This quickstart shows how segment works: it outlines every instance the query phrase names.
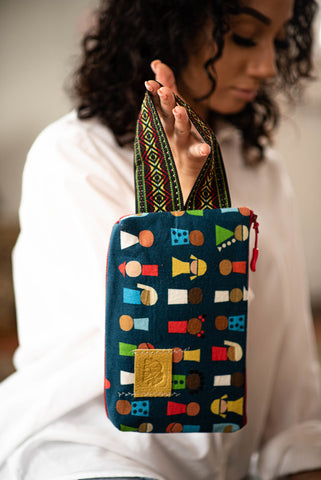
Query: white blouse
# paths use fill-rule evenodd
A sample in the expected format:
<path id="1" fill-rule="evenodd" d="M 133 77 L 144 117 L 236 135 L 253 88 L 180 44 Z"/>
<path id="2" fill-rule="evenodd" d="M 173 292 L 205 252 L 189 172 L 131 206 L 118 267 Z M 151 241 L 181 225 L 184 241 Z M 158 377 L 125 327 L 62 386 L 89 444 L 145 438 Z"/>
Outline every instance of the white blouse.
<path id="1" fill-rule="evenodd" d="M 21 231 L 13 256 L 19 339 L 20 345 L 15 355 L 16 372 L 0 385 L 0 478 L 7 480 L 72 480 L 93 476 L 145 476 L 165 480 L 238 480 L 256 466 L 263 480 L 293 472 L 321 467 L 321 415 L 320 376 L 314 341 L 292 189 L 282 164 L 274 152 L 268 151 L 265 162 L 253 168 L 245 166 L 241 154 L 239 134 L 230 127 L 224 129 L 219 136 L 229 183 L 233 206 L 247 206 L 254 210 L 260 223 L 259 247 L 260 253 L 256 273 L 250 273 L 250 286 L 254 296 L 249 307 L 247 365 L 247 405 L 248 423 L 242 430 L 229 434 L 184 433 L 175 435 L 119 432 L 106 417 L 104 406 L 104 327 L 106 254 L 112 225 L 121 216 L 134 212 L 133 151 L 117 145 L 110 131 L 95 120 L 80 121 L 74 111 L 45 129 L 31 148 L 24 171 L 20 213 Z"/>

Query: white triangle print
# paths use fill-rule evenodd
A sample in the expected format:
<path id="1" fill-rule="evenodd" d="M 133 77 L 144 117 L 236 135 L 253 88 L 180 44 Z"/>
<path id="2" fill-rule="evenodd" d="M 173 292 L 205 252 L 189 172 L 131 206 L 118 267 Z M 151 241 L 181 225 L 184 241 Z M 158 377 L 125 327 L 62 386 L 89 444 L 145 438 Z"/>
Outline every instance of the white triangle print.
<path id="1" fill-rule="evenodd" d="M 137 236 L 124 231 L 121 231 L 120 234 L 120 239 L 121 249 L 124 249 L 132 246 L 140 242 Z"/>

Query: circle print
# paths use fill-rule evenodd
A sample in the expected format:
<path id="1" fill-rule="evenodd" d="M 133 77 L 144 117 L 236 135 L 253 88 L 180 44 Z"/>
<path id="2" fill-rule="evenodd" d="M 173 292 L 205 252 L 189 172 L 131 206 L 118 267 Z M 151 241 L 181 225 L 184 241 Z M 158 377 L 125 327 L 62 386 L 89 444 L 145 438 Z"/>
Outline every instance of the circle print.
<path id="1" fill-rule="evenodd" d="M 185 213 L 184 209 L 183 211 L 172 211 L 171 214 L 176 217 L 180 217 L 184 215 Z"/>
<path id="2" fill-rule="evenodd" d="M 138 429 L 139 432 L 144 432 L 149 433 L 153 431 L 153 425 L 150 423 L 144 423 L 140 424 L 140 425 Z"/>
<path id="3" fill-rule="evenodd" d="M 116 404 L 116 409 L 118 413 L 122 415 L 126 415 L 130 414 L 131 410 L 131 404 L 129 401 L 125 400 L 118 400 Z"/>
<path id="4" fill-rule="evenodd" d="M 249 208 L 245 207 L 241 207 L 240 206 L 239 211 L 243 216 L 250 216 L 250 215 L 251 212 Z"/>
<path id="5" fill-rule="evenodd" d="M 190 289 L 188 293 L 188 299 L 191 304 L 200 304 L 203 298 L 203 294 L 201 289 L 197 287 L 193 287 L 195 288 Z"/>
<path id="6" fill-rule="evenodd" d="M 243 298 L 243 294 L 242 290 L 238 288 L 235 288 L 231 290 L 230 295 L 230 301 L 234 303 L 236 303 L 242 300 Z"/>
<path id="7" fill-rule="evenodd" d="M 200 387 L 201 383 L 201 381 L 200 374 L 196 373 L 190 373 L 186 378 L 186 385 L 188 389 L 192 390 L 196 390 Z"/>
<path id="8" fill-rule="evenodd" d="M 170 424 L 169 424 L 166 429 L 166 433 L 179 433 L 183 431 L 183 426 L 179 423 L 174 422 Z"/>
<path id="9" fill-rule="evenodd" d="M 223 330 L 227 329 L 228 325 L 228 318 L 225 316 L 217 316 L 215 320 L 215 326 L 217 330 Z"/>
<path id="10" fill-rule="evenodd" d="M 176 347 L 174 348 L 173 349 L 173 362 L 175 363 L 179 363 L 183 358 L 183 350 L 181 348 L 177 347 Z"/>
<path id="11" fill-rule="evenodd" d="M 229 433 L 233 431 L 233 429 L 232 425 L 226 425 L 223 430 L 223 433 Z"/>
<path id="12" fill-rule="evenodd" d="M 202 329 L 202 321 L 198 318 L 191 318 L 187 323 L 187 330 L 189 334 L 193 335 L 197 335 Z"/>
<path id="13" fill-rule="evenodd" d="M 204 236 L 202 232 L 198 230 L 194 230 L 190 232 L 189 237 L 190 243 L 194 246 L 202 246 L 204 242 Z"/>
<path id="14" fill-rule="evenodd" d="M 129 261 L 126 265 L 125 269 L 126 273 L 129 277 L 136 277 L 140 275 L 142 270 L 141 264 L 137 261 L 133 260 L 134 261 Z"/>
<path id="15" fill-rule="evenodd" d="M 146 247 L 150 247 L 153 245 L 154 241 L 154 237 L 153 233 L 149 230 L 144 230 L 139 233 L 139 242 L 141 246 Z"/>
<path id="16" fill-rule="evenodd" d="M 133 328 L 134 324 L 133 318 L 131 316 L 127 315 L 122 315 L 119 319 L 120 328 L 124 331 L 129 331 Z"/>
<path id="17" fill-rule="evenodd" d="M 186 408 L 186 414 L 189 416 L 195 416 L 199 414 L 200 410 L 200 406 L 199 404 L 195 402 L 192 402 L 188 404 Z"/>
<path id="18" fill-rule="evenodd" d="M 154 305 L 157 301 L 158 297 L 157 292 L 153 289 L 146 289 L 142 291 L 140 296 L 142 304 L 146 306 Z"/>
<path id="19" fill-rule="evenodd" d="M 248 239 L 249 233 L 247 226 L 243 225 L 238 225 L 235 229 L 234 234 L 236 239 L 240 241 L 244 241 Z"/>
<path id="20" fill-rule="evenodd" d="M 225 276 L 229 275 L 232 271 L 232 262 L 229 260 L 222 260 L 219 265 L 219 270 L 221 274 L 221 275 Z"/>
<path id="21" fill-rule="evenodd" d="M 138 349 L 154 349 L 154 346 L 152 344 L 148 343 L 141 343 L 140 345 L 139 343 Z"/>

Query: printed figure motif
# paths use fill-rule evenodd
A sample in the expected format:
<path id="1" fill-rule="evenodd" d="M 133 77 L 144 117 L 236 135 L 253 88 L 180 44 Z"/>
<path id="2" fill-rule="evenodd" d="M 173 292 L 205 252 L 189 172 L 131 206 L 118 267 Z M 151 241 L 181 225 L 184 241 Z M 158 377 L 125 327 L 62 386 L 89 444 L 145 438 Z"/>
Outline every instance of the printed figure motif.
<path id="1" fill-rule="evenodd" d="M 123 303 L 139 305 L 142 304 L 148 306 L 155 305 L 158 299 L 158 295 L 155 289 L 152 287 L 140 284 L 137 284 L 137 288 L 143 289 L 141 291 L 124 287 L 123 290 Z"/>
<path id="2" fill-rule="evenodd" d="M 230 274 L 231 273 L 237 273 L 246 274 L 247 264 L 248 263 L 244 261 L 240 261 L 232 262 L 231 261 L 226 259 L 227 260 L 222 260 L 219 265 L 219 270 L 221 274 L 222 275 L 226 276 Z"/>
<path id="3" fill-rule="evenodd" d="M 119 414 L 123 415 L 127 415 L 131 414 L 131 415 L 148 417 L 149 415 L 149 402 L 148 400 L 140 401 L 136 401 L 130 402 L 126 400 L 118 400 L 116 404 L 116 409 Z"/>
<path id="4" fill-rule="evenodd" d="M 214 296 L 214 303 L 221 303 L 228 302 L 237 303 L 243 300 L 243 301 L 247 301 L 248 299 L 248 292 L 245 286 L 244 285 L 243 290 L 239 288 L 234 288 L 231 290 L 216 290 Z"/>
<path id="5" fill-rule="evenodd" d="M 238 343 L 225 340 L 223 345 L 228 345 L 228 347 L 224 347 L 212 346 L 212 360 L 215 361 L 224 361 L 229 360 L 235 362 L 233 361 L 238 361 L 242 360 L 243 352 L 242 348 Z"/>
<path id="6" fill-rule="evenodd" d="M 245 331 L 245 316 L 243 313 L 242 315 L 228 316 L 230 317 L 222 316 L 223 315 L 215 317 L 215 326 L 217 330 L 224 330 L 228 329 L 232 331 L 236 331 L 243 332 Z"/>
<path id="7" fill-rule="evenodd" d="M 188 230 L 176 228 L 171 228 L 171 244 L 174 246 L 179 246 L 186 245 L 190 244 L 194 246 L 202 246 L 204 242 L 204 236 L 202 232 L 198 230 L 194 230 L 189 232 Z"/>
<path id="8" fill-rule="evenodd" d="M 203 292 L 199 287 L 195 287 L 189 290 L 185 289 L 168 289 L 168 305 L 179 305 L 186 304 L 190 303 L 195 305 L 201 303 L 203 298 Z"/>
<path id="9" fill-rule="evenodd" d="M 228 395 L 226 394 L 220 398 L 214 400 L 211 404 L 211 409 L 212 413 L 216 415 L 220 415 L 221 417 L 226 418 L 227 412 L 231 412 L 235 413 L 239 415 L 243 415 L 244 402 L 244 398 L 242 397 L 236 400 L 228 400 Z"/>
<path id="10" fill-rule="evenodd" d="M 205 316 L 198 315 L 200 316 L 192 318 L 187 321 L 168 321 L 168 333 L 188 333 L 192 335 L 196 335 L 198 337 L 204 337 L 203 325 L 205 321 Z"/>
<path id="11" fill-rule="evenodd" d="M 119 265 L 119 270 L 125 278 L 126 274 L 130 277 L 137 277 L 141 275 L 146 276 L 158 276 L 158 265 L 141 265 L 140 262 L 136 261 L 132 261 L 126 262 L 126 261 Z"/>
<path id="12" fill-rule="evenodd" d="M 237 241 L 241 241 L 242 242 L 248 240 L 249 235 L 249 231 L 247 225 L 240 225 L 236 226 L 234 232 L 219 225 L 215 225 L 216 245 L 219 252 L 227 247 L 229 247 Z"/>
<path id="13" fill-rule="evenodd" d="M 190 279 L 193 280 L 200 276 L 204 275 L 207 269 L 207 265 L 205 261 L 199 259 L 191 254 L 189 262 L 180 260 L 174 257 L 172 259 L 172 276 L 175 277 L 182 274 L 190 274 Z"/>
<path id="14" fill-rule="evenodd" d="M 197 402 L 192 402 L 186 405 L 186 404 L 168 401 L 167 406 L 167 416 L 185 414 L 189 416 L 195 416 L 199 414 L 200 410 L 200 406 Z"/>
<path id="15" fill-rule="evenodd" d="M 124 331 L 129 331 L 133 329 L 137 330 L 141 330 L 148 331 L 149 329 L 149 319 L 148 317 L 138 318 L 132 318 L 131 316 L 127 315 L 123 315 L 119 318 L 119 322 L 120 328 Z"/>
<path id="16" fill-rule="evenodd" d="M 194 394 L 199 392 L 203 388 L 204 382 L 204 375 L 197 370 L 191 370 L 188 375 L 173 375 L 172 380 L 172 390 L 183 390 L 187 388 L 190 393 Z"/>
<path id="17" fill-rule="evenodd" d="M 241 387 L 244 385 L 245 377 L 243 373 L 239 372 L 234 372 L 236 373 L 225 375 L 218 375 L 214 376 L 214 380 L 213 385 L 217 387 L 230 386 Z"/>
<path id="18" fill-rule="evenodd" d="M 125 231 L 121 231 L 120 234 L 120 247 L 122 250 L 130 247 L 135 245 L 139 243 L 142 246 L 147 248 L 152 246 L 154 242 L 154 237 L 153 233 L 149 230 L 144 230 L 140 232 L 139 236 L 137 236 Z"/>

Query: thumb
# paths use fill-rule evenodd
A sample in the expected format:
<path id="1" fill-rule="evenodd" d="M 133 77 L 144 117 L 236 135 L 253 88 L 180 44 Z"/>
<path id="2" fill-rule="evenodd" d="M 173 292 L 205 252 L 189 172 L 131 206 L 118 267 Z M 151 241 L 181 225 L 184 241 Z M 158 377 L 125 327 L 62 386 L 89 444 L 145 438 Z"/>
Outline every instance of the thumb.
<path id="1" fill-rule="evenodd" d="M 171 68 L 164 63 L 159 60 L 154 60 L 151 64 L 151 68 L 155 75 L 155 80 L 162 84 L 162 85 L 167 87 L 171 89 L 174 93 L 178 94 L 176 82 L 174 74 Z"/>

